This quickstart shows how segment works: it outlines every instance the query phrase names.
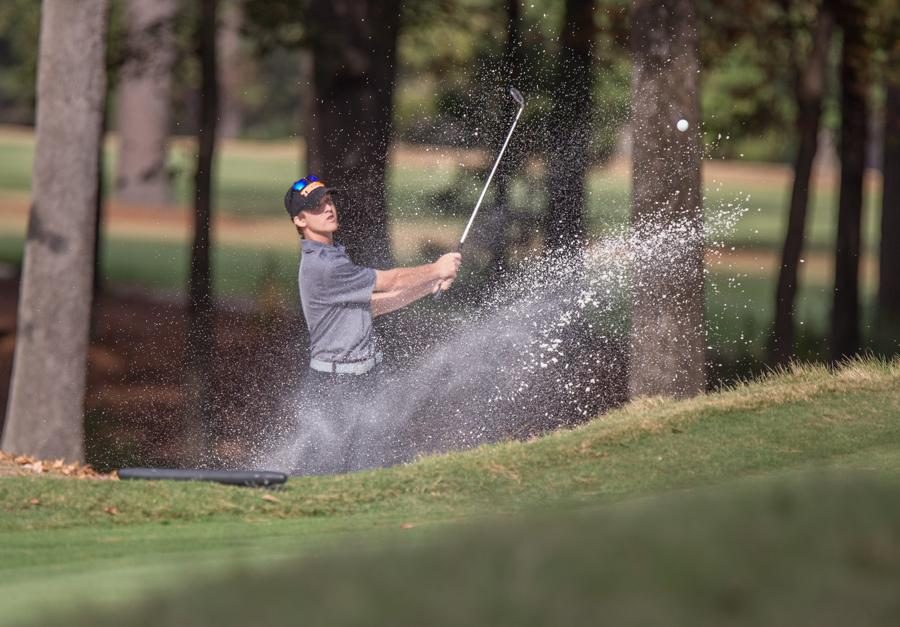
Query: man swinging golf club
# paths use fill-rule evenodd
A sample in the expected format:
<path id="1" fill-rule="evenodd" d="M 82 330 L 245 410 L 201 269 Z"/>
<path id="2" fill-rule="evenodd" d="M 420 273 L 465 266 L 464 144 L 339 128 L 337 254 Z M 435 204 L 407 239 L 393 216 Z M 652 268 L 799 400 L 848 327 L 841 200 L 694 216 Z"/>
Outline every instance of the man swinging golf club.
<path id="1" fill-rule="evenodd" d="M 315 372 L 334 375 L 363 375 L 373 370 L 382 359 L 376 349 L 372 318 L 399 309 L 429 294 L 448 289 L 455 278 L 461 261 L 460 253 L 447 253 L 433 263 L 412 267 L 379 270 L 354 265 L 340 244 L 335 243 L 334 234 L 339 228 L 338 212 L 333 198 L 338 192 L 312 174 L 294 183 L 285 195 L 285 206 L 303 240 L 299 277 L 301 305 L 310 333 L 310 367 Z"/>
<path id="2" fill-rule="evenodd" d="M 302 254 L 299 271 L 299 288 L 302 310 L 309 332 L 310 362 L 303 394 L 305 401 L 332 421 L 329 427 L 340 447 L 325 464 L 321 471 L 345 471 L 350 469 L 360 411 L 375 390 L 381 355 L 377 349 L 372 318 L 399 309 L 427 295 L 449 289 L 457 274 L 461 261 L 460 253 L 447 253 L 431 264 L 382 270 L 358 266 L 352 262 L 342 246 L 333 240 L 339 226 L 338 211 L 333 197 L 339 193 L 312 174 L 295 182 L 285 194 L 284 205 L 302 239 Z"/>
<path id="3" fill-rule="evenodd" d="M 338 228 L 337 210 L 332 197 L 339 192 L 312 175 L 296 181 L 285 194 L 285 207 L 303 240 L 299 279 L 301 304 L 310 334 L 310 371 L 307 377 L 307 398 L 317 398 L 335 409 L 334 416 L 343 417 L 346 447 L 341 454 L 342 462 L 338 469 L 348 470 L 352 459 L 353 433 L 358 425 L 348 413 L 347 408 L 358 411 L 372 390 L 372 373 L 376 373 L 382 358 L 376 347 L 372 324 L 373 317 L 399 309 L 431 293 L 436 297 L 451 286 L 461 263 L 461 250 L 491 181 L 525 106 L 524 98 L 516 88 L 510 86 L 509 93 L 518 106 L 516 115 L 455 252 L 444 254 L 433 263 L 414 267 L 379 270 L 357 266 L 348 257 L 342 247 L 334 243 L 334 234 Z M 322 395 L 323 390 L 337 391 L 341 393 Z"/>

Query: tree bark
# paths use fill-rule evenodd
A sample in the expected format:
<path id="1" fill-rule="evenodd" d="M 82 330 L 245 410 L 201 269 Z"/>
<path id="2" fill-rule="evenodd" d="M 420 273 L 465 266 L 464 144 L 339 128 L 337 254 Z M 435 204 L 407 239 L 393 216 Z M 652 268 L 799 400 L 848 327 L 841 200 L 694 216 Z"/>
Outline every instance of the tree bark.
<path id="1" fill-rule="evenodd" d="M 318 22 L 329 26 L 311 32 L 314 63 L 312 112 L 307 125 L 308 169 L 342 190 L 338 202 L 341 226 L 338 237 L 357 263 L 376 267 L 392 266 L 385 195 L 387 163 L 390 143 L 396 65 L 395 61 L 400 9 L 400 0 L 313 0 L 310 12 Z"/>
<path id="2" fill-rule="evenodd" d="M 186 360 L 191 409 L 193 413 L 191 426 L 196 437 L 196 455 L 204 462 L 210 462 L 211 437 L 213 429 L 212 390 L 212 360 L 215 336 L 212 288 L 211 243 L 212 183 L 219 102 L 216 47 L 218 0 L 202 0 L 197 33 L 201 71 L 200 114 L 198 122 L 198 157 L 195 175 L 195 198 L 194 229 L 189 280 L 189 312 Z"/>
<path id="3" fill-rule="evenodd" d="M 771 350 L 771 358 L 774 364 L 784 365 L 793 357 L 794 335 L 794 307 L 796 299 L 799 261 L 802 251 L 810 193 L 810 183 L 813 165 L 818 147 L 818 139 L 827 68 L 828 55 L 833 27 L 833 17 L 827 9 L 822 8 L 815 25 L 813 47 L 805 64 L 797 59 L 797 83 L 796 88 L 797 110 L 796 127 L 799 145 L 794 162 L 794 176 L 788 218 L 788 224 L 782 252 L 782 261 L 776 291 L 774 329 Z"/>
<path id="4" fill-rule="evenodd" d="M 631 16 L 633 64 L 632 99 L 634 137 L 632 175 L 632 226 L 639 231 L 647 228 L 662 235 L 666 243 L 659 252 L 667 261 L 660 261 L 644 251 L 632 270 L 632 315 L 629 390 L 632 397 L 648 395 L 687 396 L 705 391 L 704 321 L 703 316 L 704 297 L 701 174 L 701 152 L 699 132 L 698 37 L 693 1 L 689 0 L 635 0 Z M 682 133 L 675 128 L 677 120 L 687 119 L 690 129 Z M 683 228 L 672 228 L 677 223 Z"/>
<path id="5" fill-rule="evenodd" d="M 4 450 L 32 454 L 42 458 L 83 459 L 83 411 L 92 287 L 95 205 L 99 141 L 106 87 L 105 53 L 107 20 L 106 0 L 43 0 L 37 90 L 37 136 L 32 180 L 33 198 L 28 227 L 18 309 L 17 336 L 7 420 L 1 446 Z"/>
<path id="6" fill-rule="evenodd" d="M 860 346 L 859 315 L 859 262 L 861 250 L 861 232 L 863 201 L 863 183 L 868 132 L 868 112 L 869 52 L 864 37 L 864 10 L 856 0 L 837 2 L 836 19 L 842 26 L 844 38 L 841 57 L 841 144 L 840 149 L 841 169 L 839 203 L 835 258 L 835 277 L 832 320 L 832 359 L 836 361 L 859 352 Z"/>
<path id="7" fill-rule="evenodd" d="M 886 88 L 885 122 L 884 127 L 883 186 L 879 267 L 878 313 L 877 322 L 881 348 L 887 352 L 898 352 L 900 337 L 900 54 L 894 54 L 896 62 L 887 64 L 893 73 L 889 75 Z"/>
<path id="8" fill-rule="evenodd" d="M 221 114 L 218 129 L 219 136 L 225 138 L 234 138 L 239 136 L 243 125 L 243 112 L 240 94 L 243 82 L 245 69 L 241 38 L 241 29 L 243 18 L 241 3 L 236 0 L 232 0 L 223 4 L 221 24 L 218 35 L 219 75 L 220 101 Z"/>
<path id="9" fill-rule="evenodd" d="M 105 104 L 102 113 L 101 125 L 98 146 L 97 176 L 96 181 L 94 238 L 93 261 L 93 301 L 97 300 L 104 287 L 104 277 L 102 271 L 103 233 L 103 220 L 105 199 L 104 195 L 105 179 L 105 140 L 107 131 L 108 113 Z M 92 335 L 96 320 L 96 316 L 92 314 Z"/>
<path id="10" fill-rule="evenodd" d="M 566 0 L 564 21 L 556 72 L 557 82 L 554 90 L 549 122 L 548 187 L 550 191 L 546 213 L 546 247 L 550 250 L 569 247 L 584 239 L 585 176 L 588 166 L 588 152 L 592 134 L 591 123 L 594 77 L 593 49 L 596 30 L 594 23 L 594 0 Z"/>
<path id="11" fill-rule="evenodd" d="M 118 98 L 118 122 L 119 146 L 114 196 L 124 201 L 145 204 L 168 204 L 173 202 L 171 179 L 167 166 L 168 139 L 170 130 L 172 72 L 177 56 L 177 49 L 174 25 L 179 0 L 128 0 L 125 12 L 126 41 L 125 48 L 125 60 L 120 71 Z"/>

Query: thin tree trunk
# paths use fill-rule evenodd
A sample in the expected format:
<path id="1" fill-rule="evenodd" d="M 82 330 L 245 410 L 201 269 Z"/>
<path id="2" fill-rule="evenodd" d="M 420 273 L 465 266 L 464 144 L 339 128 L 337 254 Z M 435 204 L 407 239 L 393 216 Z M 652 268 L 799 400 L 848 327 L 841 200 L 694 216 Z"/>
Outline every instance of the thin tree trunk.
<path id="1" fill-rule="evenodd" d="M 869 53 L 864 38 L 864 11 L 855 0 L 840 2 L 836 19 L 842 25 L 844 36 L 841 60 L 841 175 L 835 257 L 835 276 L 832 325 L 832 360 L 837 360 L 858 353 L 860 348 L 859 309 L 859 262 L 861 250 L 861 232 L 863 201 L 863 184 L 868 128 L 868 104 L 867 100 Z"/>
<path id="2" fill-rule="evenodd" d="M 92 294 L 89 339 L 89 344 L 97 337 L 99 325 L 99 311 L 101 294 L 105 284 L 102 269 L 103 229 L 105 171 L 105 139 L 107 131 L 108 115 L 108 107 L 104 105 L 102 116 L 98 145 L 95 208 L 94 235 L 93 247 Z M 108 93 L 103 100 L 108 101 Z"/>
<path id="3" fill-rule="evenodd" d="M 883 187 L 879 265 L 878 311 L 877 322 L 881 348 L 887 352 L 893 353 L 900 350 L 900 55 L 895 54 L 896 62 L 887 65 L 894 73 L 890 75 L 886 87 L 887 94 L 885 111 L 883 171 Z"/>
<path id="4" fill-rule="evenodd" d="M 299 53 L 299 62 L 300 74 L 299 81 L 300 89 L 298 90 L 300 127 L 304 130 L 304 136 L 300 144 L 299 162 L 302 166 L 301 177 L 309 173 L 314 173 L 321 164 L 310 162 L 311 142 L 311 137 L 315 124 L 316 109 L 314 103 L 315 96 L 314 81 L 314 54 L 308 49 L 301 49 Z"/>
<path id="5" fill-rule="evenodd" d="M 698 40 L 694 3 L 690 0 L 635 0 L 631 17 L 633 63 L 632 96 L 634 139 L 632 177 L 632 225 L 639 230 L 647 228 L 662 234 L 668 243 L 651 255 L 643 255 L 632 271 L 632 315 L 629 390 L 632 397 L 648 395 L 687 396 L 705 391 L 703 243 L 702 232 L 701 158 L 699 129 Z M 690 125 L 686 133 L 676 130 L 676 122 L 683 117 Z"/>
<path id="6" fill-rule="evenodd" d="M 495 175 L 495 207 L 493 212 L 496 217 L 491 244 L 491 259 L 489 266 L 494 273 L 499 273 L 506 265 L 508 257 L 508 237 L 510 226 L 510 212 L 509 190 L 512 172 L 517 170 L 522 160 L 520 143 L 515 140 L 519 135 L 512 139 Z M 510 86 L 521 86 L 522 59 L 521 16 L 519 0 L 506 0 L 505 5 L 507 21 L 506 38 L 501 74 Z M 504 106 L 514 115 L 515 108 L 510 106 L 510 101 L 503 84 Z M 505 136 L 504 131 L 498 139 L 495 154 L 499 151 Z M 512 118 L 508 120 L 511 125 Z"/>
<path id="7" fill-rule="evenodd" d="M 230 0 L 221 7 L 222 19 L 218 35 L 219 77 L 221 118 L 218 127 L 219 136 L 225 138 L 234 138 L 239 136 L 243 125 L 243 112 L 240 94 L 244 78 L 245 67 L 241 39 L 241 29 L 243 18 L 241 3 L 237 0 Z"/>
<path id="8" fill-rule="evenodd" d="M 218 88 L 216 42 L 218 0 L 202 0 L 197 35 L 201 69 L 200 114 L 198 125 L 198 157 L 195 181 L 194 237 L 192 247 L 189 287 L 189 312 L 187 346 L 187 369 L 193 419 L 192 429 L 199 437 L 196 443 L 202 460 L 209 463 L 211 459 L 213 421 L 212 400 L 212 358 L 215 339 L 211 262 L 211 242 L 212 184 L 218 110 Z"/>
<path id="9" fill-rule="evenodd" d="M 357 263 L 378 267 L 392 266 L 385 195 L 387 164 L 390 144 L 400 7 L 400 0 L 314 0 L 310 12 L 317 22 L 328 26 L 311 32 L 314 59 L 312 116 L 308 124 L 308 169 L 342 190 L 338 203 L 341 226 L 337 236 Z"/>
<path id="10" fill-rule="evenodd" d="M 777 364 L 786 364 L 793 355 L 794 337 L 794 309 L 796 298 L 799 262 L 803 245 L 805 226 L 810 194 L 810 183 L 813 165 L 818 146 L 818 138 L 827 67 L 827 60 L 833 25 L 833 18 L 828 10 L 823 7 L 816 22 L 813 47 L 805 64 L 801 67 L 798 58 L 796 95 L 798 109 L 796 123 L 799 146 L 794 163 L 794 177 L 788 219 L 788 224 L 782 254 L 782 261 L 776 290 L 775 319 L 772 346 L 772 361 Z"/>
<path id="11" fill-rule="evenodd" d="M 172 71 L 177 57 L 176 39 L 174 26 L 179 0 L 128 0 L 125 13 L 126 33 L 125 60 L 119 72 L 118 109 L 119 146 L 115 187 L 115 196 L 123 201 L 147 204 L 167 204 L 173 201 L 171 178 L 167 166 L 168 137 L 170 132 Z"/>
<path id="12" fill-rule="evenodd" d="M 3 450 L 32 454 L 44 458 L 83 459 L 83 413 L 92 285 L 98 147 L 106 89 L 105 53 L 108 3 L 104 0 L 43 0 L 37 90 L 37 137 L 32 181 L 33 197 L 28 227 L 19 302 L 16 345 L 7 420 L 2 441 Z"/>
<path id="13" fill-rule="evenodd" d="M 552 135 L 548 157 L 549 200 L 545 216 L 547 249 L 553 249 L 570 246 L 584 238 L 585 179 L 588 163 L 592 131 L 591 126 L 594 77 L 593 49 L 596 30 L 594 23 L 594 0 L 566 0 L 564 22 L 556 71 L 556 83 L 550 115 L 550 131 Z"/>

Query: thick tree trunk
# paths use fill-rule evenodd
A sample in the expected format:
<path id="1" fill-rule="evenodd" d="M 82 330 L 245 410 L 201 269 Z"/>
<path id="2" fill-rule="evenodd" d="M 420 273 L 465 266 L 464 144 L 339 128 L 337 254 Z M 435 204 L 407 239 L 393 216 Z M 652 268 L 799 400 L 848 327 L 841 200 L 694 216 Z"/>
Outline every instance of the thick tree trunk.
<path id="1" fill-rule="evenodd" d="M 338 237 L 357 263 L 383 268 L 392 264 L 385 196 L 387 162 L 390 143 L 396 66 L 395 61 L 400 8 L 400 0 L 314 0 L 310 12 L 317 22 L 328 26 L 311 32 L 314 59 L 312 112 L 308 125 L 308 169 L 342 190 L 338 202 L 341 226 Z"/>
<path id="2" fill-rule="evenodd" d="M 632 271 L 632 318 L 629 387 L 631 396 L 656 395 L 687 396 L 705 391 L 704 323 L 703 318 L 704 300 L 701 171 L 698 86 L 699 69 L 697 24 L 692 0 L 636 0 L 631 16 L 633 58 L 632 97 L 634 137 L 632 187 L 632 225 L 637 229 L 652 227 L 653 232 L 662 232 L 668 241 L 658 253 L 666 260 L 655 259 L 655 254 L 643 255 Z M 686 132 L 677 131 L 676 122 L 683 117 L 690 125 Z"/>
<path id="3" fill-rule="evenodd" d="M 172 73 L 177 54 L 174 24 L 180 0 L 127 0 L 125 14 L 126 39 L 125 60 L 119 73 L 118 108 L 118 124 L 119 144 L 115 190 L 115 196 L 123 201 L 147 204 L 167 204 L 173 201 L 171 178 L 167 166 L 167 154 L 171 115 L 171 91 Z"/>
<path id="4" fill-rule="evenodd" d="M 189 281 L 189 313 L 186 362 L 191 408 L 193 415 L 191 426 L 196 437 L 196 453 L 201 460 L 210 463 L 213 412 L 212 407 L 212 359 L 215 337 L 211 261 L 212 172 L 215 149 L 218 110 L 218 85 L 216 45 L 218 0 L 202 0 L 197 35 L 201 68 L 200 117 L 198 123 L 198 158 L 195 176 L 195 199 L 194 230 Z"/>
<path id="5" fill-rule="evenodd" d="M 861 232 L 863 201 L 863 184 L 868 128 L 867 98 L 869 55 L 863 32 L 864 10 L 854 0 L 838 3 L 837 21 L 842 25 L 844 36 L 841 59 L 841 144 L 840 148 L 841 168 L 838 218 L 835 257 L 835 276 L 832 325 L 832 360 L 837 360 L 857 353 L 860 348 L 859 309 L 859 264 L 861 249 Z"/>
<path id="6" fill-rule="evenodd" d="M 44 458 L 83 459 L 83 408 L 91 301 L 98 146 L 106 91 L 105 48 L 107 21 L 106 0 L 43 0 L 37 93 L 37 138 L 32 180 L 33 200 L 29 221 L 19 302 L 17 336 L 7 421 L 2 442 L 3 450 L 32 454 Z"/>
<path id="7" fill-rule="evenodd" d="M 549 196 L 546 214 L 546 245 L 548 249 L 567 248 L 584 238 L 585 177 L 589 162 L 588 151 L 592 137 L 591 116 L 593 108 L 593 50 L 595 34 L 593 0 L 566 0 L 564 22 L 556 72 L 556 85 L 553 91 L 553 100 L 549 121 L 552 138 L 549 144 L 548 164 Z"/>
<path id="8" fill-rule="evenodd" d="M 105 141 L 107 129 L 108 113 L 106 106 L 103 106 L 100 134 L 98 144 L 98 154 L 95 203 L 95 228 L 93 258 L 93 298 L 95 302 L 104 288 L 104 277 L 102 271 L 102 249 L 103 241 L 102 237 L 104 208 L 105 200 L 104 196 L 105 178 Z M 92 315 L 92 336 L 97 316 Z"/>
<path id="9" fill-rule="evenodd" d="M 879 266 L 878 313 L 877 322 L 881 348 L 887 352 L 897 352 L 900 348 L 900 57 L 896 62 L 887 65 L 894 71 L 886 86 L 887 97 L 885 110 L 883 172 L 883 188 Z"/>
<path id="10" fill-rule="evenodd" d="M 796 299 L 799 262 L 802 250 L 809 197 L 812 169 L 818 146 L 818 138 L 825 84 L 829 46 L 833 27 L 833 16 L 824 8 L 816 21 L 813 47 L 805 64 L 798 59 L 796 96 L 798 109 L 796 123 L 799 145 L 794 164 L 794 178 L 788 217 L 788 224 L 782 254 L 782 261 L 776 290 L 774 327 L 771 358 L 774 364 L 786 364 L 793 355 L 794 335 L 794 307 Z"/>

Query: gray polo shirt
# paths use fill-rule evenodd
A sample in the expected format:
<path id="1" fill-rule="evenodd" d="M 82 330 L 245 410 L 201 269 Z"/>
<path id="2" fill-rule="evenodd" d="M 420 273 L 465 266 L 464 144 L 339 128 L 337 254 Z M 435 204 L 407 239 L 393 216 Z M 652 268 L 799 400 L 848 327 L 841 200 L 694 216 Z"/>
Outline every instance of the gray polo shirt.
<path id="1" fill-rule="evenodd" d="M 358 361 L 372 357 L 376 353 L 371 310 L 371 298 L 375 283 L 375 269 L 356 266 L 348 257 L 342 245 L 329 245 L 307 240 L 302 240 L 302 255 L 299 270 L 299 288 L 302 310 L 310 333 L 310 357 L 316 359 L 335 362 Z"/>

